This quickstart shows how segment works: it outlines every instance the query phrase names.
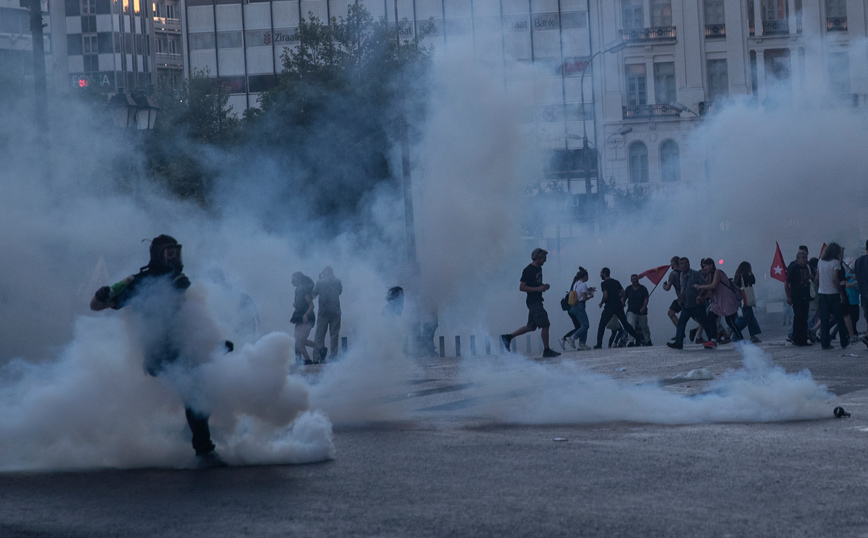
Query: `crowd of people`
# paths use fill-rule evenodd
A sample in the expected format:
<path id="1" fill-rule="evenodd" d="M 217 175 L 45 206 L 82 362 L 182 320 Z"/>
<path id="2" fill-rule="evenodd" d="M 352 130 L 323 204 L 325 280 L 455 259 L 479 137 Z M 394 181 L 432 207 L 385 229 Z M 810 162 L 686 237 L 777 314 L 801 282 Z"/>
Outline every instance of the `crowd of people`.
<path id="1" fill-rule="evenodd" d="M 761 329 L 754 311 L 756 300 L 754 289 L 756 282 L 750 262 L 741 261 L 731 278 L 710 258 L 702 258 L 699 270 L 692 269 L 689 258 L 676 256 L 670 260 L 669 275 L 661 286 L 666 293 L 674 289 L 675 296 L 666 313 L 675 327 L 675 334 L 666 345 L 674 349 L 683 349 L 685 339 L 711 349 L 725 343 L 748 340 L 760 344 Z M 787 267 L 785 287 L 788 303 L 793 307 L 793 325 L 787 340 L 798 346 L 806 346 L 818 341 L 824 349 L 831 349 L 831 339 L 838 335 L 842 348 L 859 340 L 856 328 L 860 312 L 860 299 L 868 320 L 868 241 L 865 255 L 849 263 L 844 262 L 844 249 L 835 242 L 825 247 L 819 258 L 808 259 L 807 247 L 800 246 L 796 259 Z M 602 348 L 606 329 L 612 330 L 607 347 L 652 346 L 648 317 L 650 293 L 640 282 L 640 275 L 631 274 L 630 283 L 625 289 L 606 266 L 600 270 L 600 295 L 598 307 L 602 308 L 593 349 L 586 342 L 591 327 L 587 311 L 587 303 L 595 298 L 598 289 L 588 286 L 589 272 L 581 265 L 562 304 L 574 327 L 558 339 L 561 349 L 589 350 Z M 551 286 L 543 281 L 542 270 L 549 252 L 537 247 L 531 254 L 531 262 L 522 273 L 519 289 L 527 294 L 528 319 L 526 324 L 511 333 L 501 335 L 501 343 L 508 350 L 514 337 L 540 329 L 544 349 L 542 357 L 558 357 L 560 353 L 551 348 L 549 340 L 550 319 L 543 303 L 543 295 Z M 690 320 L 696 321 L 696 327 L 687 331 Z M 868 335 L 860 339 L 868 347 Z"/>

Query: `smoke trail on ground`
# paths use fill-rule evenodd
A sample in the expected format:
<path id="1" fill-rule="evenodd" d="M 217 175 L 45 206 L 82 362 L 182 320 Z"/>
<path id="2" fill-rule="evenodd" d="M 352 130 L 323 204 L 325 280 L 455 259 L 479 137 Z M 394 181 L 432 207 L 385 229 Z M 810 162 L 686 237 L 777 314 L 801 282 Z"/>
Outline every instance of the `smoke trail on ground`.
<path id="1" fill-rule="evenodd" d="M 479 390 L 488 396 L 480 398 L 481 404 L 473 409 L 474 414 L 482 413 L 504 423 L 537 424 L 573 424 L 624 421 L 663 424 L 683 424 L 717 422 L 763 422 L 828 418 L 831 404 L 836 398 L 825 386 L 818 384 L 807 370 L 796 373 L 787 373 L 755 346 L 746 343 L 739 347 L 743 357 L 744 368 L 726 372 L 708 384 L 706 392 L 692 396 L 679 395 L 652 383 L 639 384 L 617 380 L 605 375 L 591 372 L 570 360 L 556 365 L 520 360 L 514 355 L 489 361 L 481 360 L 462 363 L 460 380 L 480 386 Z"/>

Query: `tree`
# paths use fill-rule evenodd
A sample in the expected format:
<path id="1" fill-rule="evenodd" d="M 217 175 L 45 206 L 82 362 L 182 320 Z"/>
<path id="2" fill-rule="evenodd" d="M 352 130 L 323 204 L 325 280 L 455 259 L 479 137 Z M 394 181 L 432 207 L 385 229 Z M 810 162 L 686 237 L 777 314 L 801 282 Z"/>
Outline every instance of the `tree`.
<path id="1" fill-rule="evenodd" d="M 430 52 L 419 44 L 424 33 L 411 40 L 398 41 L 395 28 L 382 20 L 375 22 L 363 5 L 350 5 L 346 17 L 334 18 L 327 25 L 312 15 L 301 21 L 298 28 L 300 44 L 282 55 L 283 72 L 279 75 L 276 87 L 261 94 L 261 110 L 249 115 L 249 126 L 256 139 L 255 148 L 278 161 L 278 169 L 286 171 L 287 202 L 297 201 L 295 211 L 326 219 L 329 223 L 348 222 L 357 212 L 366 195 L 382 184 L 397 184 L 391 163 L 393 141 L 398 139 L 399 121 L 406 112 L 410 124 L 418 122 L 423 114 L 424 81 Z"/>
<path id="2" fill-rule="evenodd" d="M 147 138 L 146 147 L 149 170 L 157 177 L 162 179 L 170 192 L 184 199 L 191 199 L 204 203 L 209 192 L 209 178 L 215 174 L 209 173 L 208 165 L 201 157 L 208 145 L 217 148 L 230 146 L 239 142 L 239 120 L 228 105 L 229 91 L 218 79 L 210 77 L 209 71 L 197 71 L 177 89 L 166 87 L 157 90 L 154 96 L 160 108 L 154 132 Z"/>

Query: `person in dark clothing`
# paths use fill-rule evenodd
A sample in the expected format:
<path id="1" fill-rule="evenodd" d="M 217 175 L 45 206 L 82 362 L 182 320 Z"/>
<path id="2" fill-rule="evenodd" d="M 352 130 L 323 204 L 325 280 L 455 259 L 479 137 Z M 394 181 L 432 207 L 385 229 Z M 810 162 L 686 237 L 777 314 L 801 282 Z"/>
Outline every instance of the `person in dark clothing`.
<path id="1" fill-rule="evenodd" d="M 639 276 L 634 273 L 631 277 L 631 285 L 626 288 L 624 292 L 624 302 L 627 307 L 627 319 L 637 332 L 641 331 L 644 338 L 644 345 L 648 346 L 652 345 L 650 331 L 647 320 L 648 306 L 650 295 L 646 287 L 639 283 Z M 639 345 L 638 342 L 631 342 L 631 345 Z"/>
<path id="2" fill-rule="evenodd" d="M 711 339 L 703 344 L 706 349 L 715 349 L 718 345 L 713 337 L 716 333 L 710 322 L 706 313 L 704 300 L 700 296 L 699 291 L 693 286 L 698 285 L 704 285 L 706 280 L 700 272 L 690 268 L 689 258 L 683 257 L 679 259 L 680 281 L 680 287 L 682 291 L 682 310 L 679 317 L 674 342 L 666 342 L 667 346 L 674 349 L 683 349 L 683 342 L 688 321 L 692 318 L 696 319 Z"/>
<path id="3" fill-rule="evenodd" d="M 142 335 L 145 361 L 144 370 L 151 376 L 163 376 L 171 365 L 185 367 L 180 351 L 183 335 L 178 333 L 180 312 L 190 280 L 183 272 L 180 244 L 171 236 L 161 235 L 153 239 L 150 248 L 150 261 L 140 271 L 111 286 L 104 286 L 96 292 L 90 304 L 91 310 L 119 309 L 130 305 L 143 323 L 144 330 Z M 209 416 L 206 412 L 195 408 L 191 402 L 185 402 L 186 419 L 192 432 L 192 443 L 200 467 L 216 467 L 227 465 L 217 454 L 210 435 Z M 226 340 L 226 347 L 230 352 L 234 346 Z"/>
<path id="4" fill-rule="evenodd" d="M 601 270 L 600 276 L 603 281 L 600 287 L 603 294 L 599 307 L 603 308 L 597 334 L 597 343 L 593 349 L 602 349 L 602 343 L 606 327 L 613 316 L 618 318 L 622 326 L 630 336 L 634 338 L 638 345 L 644 345 L 644 340 L 643 336 L 636 332 L 633 327 L 627 320 L 622 302 L 624 290 L 620 282 L 610 277 L 610 272 L 609 268 L 605 267 Z"/>
<path id="5" fill-rule="evenodd" d="M 550 324 L 548 316 L 543 304 L 544 300 L 542 294 L 550 288 L 549 284 L 543 283 L 542 266 L 546 261 L 547 251 L 541 248 L 535 248 L 531 254 L 532 262 L 522 271 L 519 290 L 527 293 L 526 304 L 529 312 L 527 324 L 510 334 L 501 334 L 501 340 L 505 348 L 509 350 L 512 339 L 520 335 L 540 329 L 542 341 L 544 346 L 543 357 L 556 357 L 561 354 L 549 348 L 549 330 Z"/>
<path id="6" fill-rule="evenodd" d="M 857 288 L 863 309 L 865 319 L 868 320 L 868 240 L 865 245 L 866 249 L 865 253 L 857 259 L 854 264 L 854 277 L 857 283 Z M 868 331 L 861 339 L 861 341 L 868 347 Z"/>
<path id="7" fill-rule="evenodd" d="M 810 293 L 810 288 L 812 277 L 808 265 L 807 252 L 799 251 L 794 262 L 791 262 L 787 269 L 787 286 L 785 287 L 787 295 L 787 303 L 793 307 L 793 335 L 791 340 L 794 345 L 801 346 L 809 346 L 813 344 L 808 340 L 808 317 L 811 298 Z"/>

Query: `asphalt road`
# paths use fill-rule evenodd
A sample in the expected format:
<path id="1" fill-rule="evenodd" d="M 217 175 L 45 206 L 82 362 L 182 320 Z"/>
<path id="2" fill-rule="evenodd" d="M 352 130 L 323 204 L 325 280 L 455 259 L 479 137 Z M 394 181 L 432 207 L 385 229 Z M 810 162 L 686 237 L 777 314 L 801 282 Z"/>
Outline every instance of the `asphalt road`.
<path id="1" fill-rule="evenodd" d="M 853 414 L 850 418 L 834 419 L 830 402 L 828 418 L 779 422 L 742 422 L 669 425 L 619 421 L 586 424 L 518 425 L 478 412 L 480 397 L 473 384 L 457 376 L 459 359 L 440 359 L 422 362 L 414 378 L 405 380 L 379 399 L 382 404 L 399 408 L 401 419 L 335 424 L 336 460 L 301 466 L 234 467 L 201 471 L 150 469 L 55 473 L 12 473 L 0 475 L 0 537 L 275 536 L 366 536 L 389 537 L 434 536 L 806 536 L 868 536 L 868 390 L 868 348 L 826 351 L 792 347 L 772 339 L 759 346 L 790 373 L 809 368 L 814 377 L 840 397 L 834 402 Z M 730 346 L 712 352 L 694 348 L 679 352 L 659 347 L 572 353 L 551 362 L 535 361 L 547 369 L 572 361 L 632 385 L 658 380 L 669 393 L 686 395 L 703 393 L 711 381 L 676 379 L 676 375 L 704 367 L 718 379 L 727 369 L 740 368 L 741 356 Z M 321 372 L 311 368 L 305 373 L 315 380 Z"/>

